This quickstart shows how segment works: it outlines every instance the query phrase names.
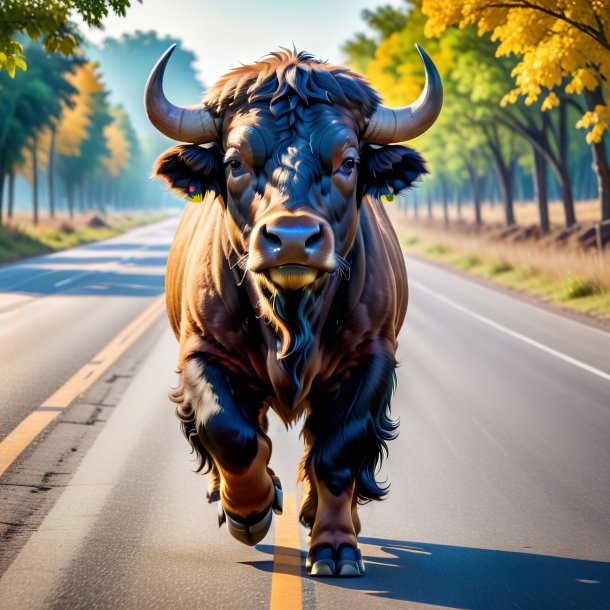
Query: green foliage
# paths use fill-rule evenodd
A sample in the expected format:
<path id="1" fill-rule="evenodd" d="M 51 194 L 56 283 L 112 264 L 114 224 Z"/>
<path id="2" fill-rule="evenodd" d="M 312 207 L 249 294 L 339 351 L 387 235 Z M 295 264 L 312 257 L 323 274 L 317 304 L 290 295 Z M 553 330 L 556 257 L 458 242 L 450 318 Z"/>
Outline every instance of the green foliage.
<path id="1" fill-rule="evenodd" d="M 0 71 L 5 70 L 13 79 L 16 69 L 26 70 L 26 56 L 19 38 L 20 34 L 28 37 L 32 40 L 40 40 L 45 50 L 50 53 L 58 52 L 66 56 L 72 55 L 78 45 L 73 26 L 69 21 L 70 13 L 78 13 L 87 25 L 100 28 L 103 19 L 107 16 L 110 10 L 121 16 L 125 15 L 126 10 L 130 5 L 130 0 L 4 0 L 0 5 Z"/>
<path id="2" fill-rule="evenodd" d="M 4 110 L 0 120 L 0 176 L 22 161 L 22 152 L 25 142 L 32 137 L 35 131 L 46 125 L 50 125 L 60 116 L 63 104 L 70 105 L 70 97 L 75 91 L 66 77 L 81 60 L 56 56 L 48 56 L 39 46 L 33 45 L 26 50 L 32 59 L 32 64 L 29 71 L 16 81 L 9 80 L 9 75 L 0 71 L 0 106 Z"/>

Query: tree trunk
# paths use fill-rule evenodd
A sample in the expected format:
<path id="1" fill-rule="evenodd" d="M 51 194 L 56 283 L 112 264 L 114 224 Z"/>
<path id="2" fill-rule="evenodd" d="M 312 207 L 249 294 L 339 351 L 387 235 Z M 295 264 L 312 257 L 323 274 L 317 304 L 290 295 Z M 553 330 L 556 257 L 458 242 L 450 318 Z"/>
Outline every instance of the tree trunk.
<path id="1" fill-rule="evenodd" d="M 427 207 L 428 219 L 432 219 L 433 215 L 432 208 L 432 195 L 430 190 L 428 188 L 427 197 Z"/>
<path id="2" fill-rule="evenodd" d="M 462 203 L 461 190 L 459 184 L 456 188 L 455 195 L 456 199 L 457 215 L 459 220 L 463 219 L 462 218 Z"/>
<path id="3" fill-rule="evenodd" d="M 442 198 L 443 212 L 444 224 L 447 225 L 449 224 L 448 207 L 448 198 L 447 187 L 445 181 L 441 179 L 441 194 Z"/>
<path id="4" fill-rule="evenodd" d="M 592 144 L 593 152 L 593 161 L 597 175 L 600 204 L 601 220 L 610 220 L 610 166 L 603 136 L 601 142 Z M 601 86 L 593 91 L 584 90 L 587 101 L 589 110 L 594 111 L 596 105 L 605 105 L 605 99 Z"/>
<path id="5" fill-rule="evenodd" d="M 12 220 L 14 209 L 15 182 L 15 172 L 12 168 L 9 174 L 9 181 L 8 204 L 8 218 Z"/>
<path id="6" fill-rule="evenodd" d="M 542 230 L 544 234 L 548 234 L 550 227 L 548 205 L 548 189 L 547 162 L 541 153 L 533 146 L 534 164 L 534 184 L 538 205 L 540 224 Z"/>
<path id="7" fill-rule="evenodd" d="M 47 168 L 48 188 L 48 201 L 49 213 L 51 218 L 55 218 L 55 204 L 54 181 L 55 175 L 55 149 L 56 131 L 55 126 L 51 126 L 51 135 L 48 164 Z"/>
<path id="8" fill-rule="evenodd" d="M 32 146 L 31 145 L 32 161 L 32 193 L 33 197 L 32 201 L 33 205 L 33 224 L 37 227 L 39 218 L 38 207 L 38 169 L 37 146 L 37 139 L 36 134 L 34 131 Z"/>
<path id="9" fill-rule="evenodd" d="M 559 156 L 561 167 L 559 168 L 558 177 L 564 209 L 566 227 L 570 227 L 576 223 L 573 196 L 571 182 L 568 169 L 568 141 L 567 118 L 567 109 L 566 104 L 559 105 Z"/>
<path id="10" fill-rule="evenodd" d="M 0 227 L 3 223 L 3 204 L 4 200 L 3 196 L 4 188 L 5 176 L 2 167 L 1 163 L 0 165 Z"/>
<path id="11" fill-rule="evenodd" d="M 513 187 L 512 183 L 513 177 L 513 173 L 512 168 L 500 167 L 499 164 L 497 168 L 500 180 L 500 185 L 504 201 L 505 223 L 508 226 L 515 225 L 513 201 Z"/>
<path id="12" fill-rule="evenodd" d="M 67 185 L 66 192 L 67 203 L 69 214 L 70 219 L 73 219 L 74 215 L 74 185 Z"/>
<path id="13" fill-rule="evenodd" d="M 472 185 L 473 201 L 475 216 L 475 222 L 478 226 L 482 224 L 481 215 L 481 193 L 479 176 L 474 167 L 469 165 L 467 166 L 470 177 Z"/>

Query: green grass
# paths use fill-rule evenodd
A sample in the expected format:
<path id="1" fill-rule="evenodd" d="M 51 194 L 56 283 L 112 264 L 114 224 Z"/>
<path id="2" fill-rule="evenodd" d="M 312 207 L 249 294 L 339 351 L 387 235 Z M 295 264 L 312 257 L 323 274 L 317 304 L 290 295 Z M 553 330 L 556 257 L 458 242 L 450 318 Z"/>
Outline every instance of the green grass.
<path id="1" fill-rule="evenodd" d="M 460 257 L 455 260 L 455 266 L 456 266 L 464 270 L 471 270 L 482 265 L 482 262 L 479 256 L 475 255 L 469 255 Z"/>
<path id="2" fill-rule="evenodd" d="M 113 218 L 109 217 L 107 221 L 108 227 L 93 228 L 89 227 L 75 228 L 65 222 L 58 228 L 45 226 L 20 228 L 0 227 L 0 263 L 10 262 L 33 256 L 37 256 L 87 243 L 97 242 L 120 234 L 134 227 L 156 222 L 166 217 L 166 215 L 157 213 L 139 216 L 130 216 Z"/>
<path id="3" fill-rule="evenodd" d="M 433 244 L 425 247 L 425 251 L 429 254 L 434 255 L 443 255 L 447 253 L 448 253 L 449 249 L 445 246 L 441 244 Z"/>
<path id="4" fill-rule="evenodd" d="M 584 297 L 588 297 L 594 295 L 600 291 L 598 287 L 590 281 L 584 278 L 576 277 L 569 277 L 565 283 L 565 300 L 580 299 Z"/>
<path id="5" fill-rule="evenodd" d="M 495 260 L 490 263 L 489 267 L 489 271 L 490 275 L 495 276 L 512 271 L 513 267 L 505 261 L 501 260 Z"/>

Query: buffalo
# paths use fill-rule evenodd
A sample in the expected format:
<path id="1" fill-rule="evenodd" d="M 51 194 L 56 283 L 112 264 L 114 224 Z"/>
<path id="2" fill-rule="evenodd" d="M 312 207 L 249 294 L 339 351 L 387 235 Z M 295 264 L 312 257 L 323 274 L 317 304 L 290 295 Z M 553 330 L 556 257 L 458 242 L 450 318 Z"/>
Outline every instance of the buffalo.
<path id="1" fill-rule="evenodd" d="M 199 470 L 209 471 L 208 499 L 219 507 L 219 519 L 236 539 L 251 545 L 263 539 L 275 513 L 282 512 L 281 483 L 269 465 L 272 444 L 267 432 L 267 411 L 271 408 L 287 426 L 301 422 L 305 449 L 298 476 L 305 489 L 299 518 L 312 534 L 306 566 L 312 576 L 356 576 L 365 572 L 356 538 L 361 528 L 356 505 L 383 498 L 389 489 L 375 480 L 389 441 L 397 435 L 398 423 L 390 418 L 390 401 L 395 385 L 397 336 L 406 314 L 408 292 L 405 264 L 399 243 L 383 205 L 384 201 L 409 188 L 426 170 L 421 155 L 400 143 L 424 133 L 436 120 L 442 105 L 442 84 L 432 60 L 418 47 L 426 73 L 426 87 L 416 102 L 401 108 L 386 108 L 366 80 L 349 69 L 320 61 L 308 53 L 282 50 L 230 71 L 206 92 L 202 102 L 185 108 L 173 105 L 163 94 L 163 74 L 174 47 L 162 56 L 150 74 L 144 95 L 148 118 L 159 131 L 182 144 L 169 148 L 157 161 L 153 172 L 187 202 L 169 254 L 166 279 L 167 315 L 179 343 L 180 386 L 171 394 L 184 432 L 199 460 Z"/>

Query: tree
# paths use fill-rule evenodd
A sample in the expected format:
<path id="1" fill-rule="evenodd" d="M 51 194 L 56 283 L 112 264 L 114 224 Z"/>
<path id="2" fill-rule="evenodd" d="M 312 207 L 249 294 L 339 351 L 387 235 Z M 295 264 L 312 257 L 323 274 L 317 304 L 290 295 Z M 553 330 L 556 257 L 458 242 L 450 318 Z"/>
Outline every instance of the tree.
<path id="1" fill-rule="evenodd" d="M 585 95 L 587 108 L 577 126 L 589 130 L 587 140 L 592 146 L 598 177 L 602 220 L 610 219 L 610 169 L 605 142 L 610 121 L 610 107 L 608 103 L 610 76 L 610 0 L 578 0 L 551 2 L 542 0 L 459 0 L 452 2 L 442 0 L 423 0 L 423 11 L 428 17 L 426 34 L 439 37 L 450 25 L 464 26 L 477 24 L 479 36 L 491 31 L 493 39 L 501 41 L 496 52 L 498 56 L 514 54 L 521 57 L 513 72 L 516 86 L 506 94 L 506 101 L 513 103 L 521 95 L 528 104 L 541 99 L 543 111 L 559 105 L 560 99 L 556 91 L 561 88 L 567 95 Z"/>
<path id="2" fill-rule="evenodd" d="M 112 120 L 109 111 L 106 92 L 100 77 L 97 65 L 89 61 L 78 69 L 73 78 L 76 92 L 72 100 L 72 108 L 66 108 L 57 127 L 56 145 L 57 163 L 57 171 L 64 187 L 70 216 L 74 215 L 74 201 L 75 189 L 96 174 L 100 161 L 108 152 L 104 130 Z"/>
<path id="3" fill-rule="evenodd" d="M 67 56 L 72 55 L 79 44 L 74 32 L 74 26 L 69 22 L 70 14 L 75 13 L 80 15 L 86 25 L 93 27 L 101 27 L 103 19 L 107 16 L 110 10 L 121 16 L 125 16 L 126 10 L 130 5 L 130 0 L 4 0 L 0 5 L 0 71 L 4 68 L 13 79 L 16 68 L 27 70 L 26 58 L 23 54 L 23 47 L 19 39 L 19 34 L 27 35 L 32 41 L 40 39 L 45 50 L 50 53 L 59 52 Z"/>
<path id="4" fill-rule="evenodd" d="M 72 58 L 57 56 L 49 56 L 41 49 L 34 45 L 28 49 L 28 53 L 33 59 L 32 68 L 17 81 L 11 81 L 6 73 L 0 73 L 0 105 L 3 109 L 0 125 L 0 191 L 6 174 L 10 175 L 18 164 L 24 162 L 24 148 L 29 147 L 30 153 L 38 148 L 32 148 L 32 142 L 46 126 L 51 125 L 60 115 L 64 104 L 69 104 L 70 97 L 75 91 L 66 77 L 79 61 Z M 2 211 L 0 206 L 0 222 L 2 218 Z M 2 200 L 0 192 L 0 204 Z"/>

